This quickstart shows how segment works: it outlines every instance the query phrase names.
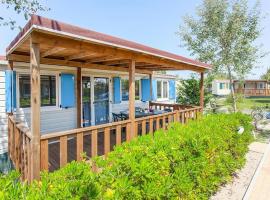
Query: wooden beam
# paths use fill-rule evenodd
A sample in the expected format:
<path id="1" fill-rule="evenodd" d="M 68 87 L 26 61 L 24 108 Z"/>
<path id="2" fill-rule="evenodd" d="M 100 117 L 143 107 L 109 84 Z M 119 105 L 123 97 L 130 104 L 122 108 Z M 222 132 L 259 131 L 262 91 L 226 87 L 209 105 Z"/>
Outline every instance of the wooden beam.
<path id="1" fill-rule="evenodd" d="M 122 59 L 124 60 L 120 60 L 106 61 L 102 62 L 103 65 L 113 65 L 128 64 L 129 62 L 129 60 L 127 59 Z"/>
<path id="2" fill-rule="evenodd" d="M 128 68 L 121 67 L 115 66 L 110 66 L 98 64 L 86 63 L 74 61 L 69 61 L 56 59 L 46 58 L 41 58 L 40 61 L 41 64 L 54 65 L 64 66 L 77 67 L 92 69 L 102 70 L 115 71 L 128 72 Z M 8 56 L 9 61 L 10 60 L 12 60 L 15 62 L 24 62 L 29 63 L 31 57 L 23 55 L 12 54 Z M 152 72 L 153 71 L 140 69 L 141 70 L 136 70 L 136 73 L 147 74 L 151 74 Z"/>
<path id="3" fill-rule="evenodd" d="M 12 60 L 8 60 L 8 70 L 13 70 L 13 61 Z"/>
<path id="4" fill-rule="evenodd" d="M 131 60 L 129 64 L 129 118 L 131 121 L 130 128 L 130 132 L 131 140 L 135 135 L 135 60 Z"/>
<path id="5" fill-rule="evenodd" d="M 201 76 L 200 81 L 200 108 L 201 106 L 203 110 L 204 104 L 204 73 L 202 73 L 204 72 L 200 73 L 200 78 Z"/>
<path id="6" fill-rule="evenodd" d="M 65 50 L 67 48 L 59 47 L 56 47 L 52 48 L 40 54 L 42 55 L 40 57 L 44 58 L 45 57 L 50 56 L 48 55 L 52 55 L 61 51 Z"/>
<path id="7" fill-rule="evenodd" d="M 82 85 L 81 78 L 81 68 L 78 67 L 77 70 L 77 81 L 76 85 L 77 89 L 77 94 L 76 92 L 77 96 L 77 128 L 81 128 L 82 119 L 81 118 L 82 112 L 82 108 L 81 89 L 82 91 L 81 86 Z"/>
<path id="8" fill-rule="evenodd" d="M 32 136 L 31 145 L 31 165 L 32 163 L 31 170 L 31 180 L 39 180 L 40 178 L 40 45 L 30 40 L 30 68 L 31 96 L 31 132 Z"/>
<path id="9" fill-rule="evenodd" d="M 150 81 L 150 103 L 153 99 L 152 95 L 153 93 L 152 91 L 153 89 L 152 83 L 153 79 L 153 74 L 151 74 L 149 75 Z"/>
<path id="10" fill-rule="evenodd" d="M 66 60 L 71 60 L 80 59 L 91 56 L 96 55 L 98 54 L 91 52 L 92 53 L 87 52 L 82 52 L 80 53 L 66 57 L 65 61 Z"/>
<path id="11" fill-rule="evenodd" d="M 71 49 L 79 51 L 84 51 L 93 52 L 105 55 L 112 55 L 112 56 L 124 59 L 133 59 L 137 62 L 143 62 L 166 66 L 174 68 L 176 70 L 189 70 L 198 72 L 202 72 L 206 70 L 204 67 L 200 67 L 195 65 L 169 59 L 157 56 L 127 50 L 123 50 L 119 48 L 101 45 L 88 42 L 80 41 L 69 38 L 66 38 L 54 35 L 50 35 L 43 33 L 38 32 L 34 32 L 35 37 L 34 37 L 36 42 L 40 43 L 44 46 L 53 47 L 57 42 L 57 46 Z"/>
<path id="12" fill-rule="evenodd" d="M 104 56 L 101 56 L 90 59 L 85 62 L 88 63 L 95 63 L 100 62 L 111 61 L 121 59 L 121 58 L 116 57 L 112 55 L 108 55 Z"/>

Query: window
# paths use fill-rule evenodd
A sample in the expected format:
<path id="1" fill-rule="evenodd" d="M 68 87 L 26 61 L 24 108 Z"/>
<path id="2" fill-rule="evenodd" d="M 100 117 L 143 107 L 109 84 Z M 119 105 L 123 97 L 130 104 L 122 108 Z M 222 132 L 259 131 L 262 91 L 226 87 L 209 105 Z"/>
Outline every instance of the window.
<path id="1" fill-rule="evenodd" d="M 56 104 L 56 78 L 55 76 L 47 75 L 41 75 L 40 78 L 40 82 L 41 86 L 40 90 L 41 100 L 41 106 L 55 106 Z M 20 107 L 24 108 L 26 107 L 30 107 L 31 98 L 30 81 L 30 75 L 19 75 L 19 97 Z"/>
<path id="2" fill-rule="evenodd" d="M 140 100 L 140 80 L 136 80 L 135 83 L 135 100 Z"/>
<path id="3" fill-rule="evenodd" d="M 122 99 L 122 101 L 128 101 L 129 99 L 129 80 L 127 79 L 122 79 L 121 82 Z"/>
<path id="4" fill-rule="evenodd" d="M 122 101 L 128 101 L 129 99 L 129 80 L 127 79 L 122 79 L 121 82 L 122 97 Z M 140 80 L 135 80 L 135 100 L 140 100 Z"/>
<path id="5" fill-rule="evenodd" d="M 157 81 L 157 98 L 162 98 L 162 81 Z"/>
<path id="6" fill-rule="evenodd" d="M 167 81 L 163 81 L 163 98 L 168 98 L 168 82 Z"/>
<path id="7" fill-rule="evenodd" d="M 224 89 L 225 87 L 225 83 L 220 83 L 220 89 Z"/>

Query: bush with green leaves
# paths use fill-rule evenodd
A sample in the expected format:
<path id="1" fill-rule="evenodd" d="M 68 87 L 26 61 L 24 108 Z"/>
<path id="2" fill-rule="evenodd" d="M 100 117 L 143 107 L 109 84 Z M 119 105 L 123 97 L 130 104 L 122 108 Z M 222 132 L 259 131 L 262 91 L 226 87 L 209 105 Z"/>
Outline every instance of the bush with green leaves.
<path id="1" fill-rule="evenodd" d="M 72 162 L 61 169 L 52 173 L 42 173 L 41 180 L 28 185 L 20 182 L 18 173 L 12 172 L 8 175 L 0 176 L 0 199 L 118 199 L 207 199 L 217 190 L 220 185 L 225 183 L 230 180 L 235 170 L 241 168 L 245 161 L 245 155 L 248 150 L 248 145 L 252 140 L 251 132 L 252 128 L 250 117 L 239 113 L 227 115 L 226 114 L 210 115 L 201 118 L 196 121 L 191 121 L 187 124 L 183 125 L 178 123 L 171 124 L 167 131 L 160 130 L 155 132 L 154 136 L 146 135 L 135 139 L 130 142 L 116 147 L 106 158 L 98 157 L 94 160 L 99 169 L 97 173 L 92 172 L 89 163 L 85 162 Z M 243 126 L 245 130 L 243 134 L 238 134 L 237 130 L 239 126 Z"/>
<path id="2" fill-rule="evenodd" d="M 66 166 L 57 171 L 52 173 L 44 172 L 41 175 L 41 181 L 35 181 L 31 184 L 21 183 L 19 180 L 19 173 L 14 171 L 6 175 L 2 175 L 0 178 L 0 199 L 9 199 L 16 200 L 27 199 L 31 200 L 35 199 L 39 200 L 48 199 L 96 199 L 100 194 L 98 185 L 95 179 L 95 174 L 91 170 L 91 168 L 89 164 L 85 162 L 75 162 L 73 161 Z"/>
<path id="3" fill-rule="evenodd" d="M 228 115 L 223 114 L 206 116 L 197 121 L 191 121 L 186 125 L 182 125 L 178 123 L 172 124 L 170 128 L 166 131 L 161 130 L 156 132 L 153 138 L 149 135 L 134 140 L 116 148 L 106 159 L 98 158 L 98 165 L 103 169 L 98 175 L 98 180 L 102 186 L 101 195 L 109 199 L 208 199 L 217 189 L 222 184 L 230 180 L 235 170 L 241 168 L 245 161 L 245 155 L 248 150 L 248 144 L 252 141 L 251 131 L 252 127 L 250 117 L 242 114 L 237 113 Z M 237 133 L 237 128 L 242 125 L 246 131 L 241 135 Z"/>

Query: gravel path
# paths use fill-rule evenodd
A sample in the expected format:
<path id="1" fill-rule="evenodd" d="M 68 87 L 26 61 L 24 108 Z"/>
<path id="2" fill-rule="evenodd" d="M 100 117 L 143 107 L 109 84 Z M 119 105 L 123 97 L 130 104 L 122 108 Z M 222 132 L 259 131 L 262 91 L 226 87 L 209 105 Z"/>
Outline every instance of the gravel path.
<path id="1" fill-rule="evenodd" d="M 244 167 L 240 170 L 236 172 L 236 175 L 231 182 L 221 187 L 217 193 L 209 199 L 214 200 L 241 200 L 243 197 L 247 189 L 256 170 L 259 164 L 264 152 L 266 144 L 261 143 L 257 142 L 255 142 L 250 145 L 250 149 L 246 156 L 246 163 Z"/>

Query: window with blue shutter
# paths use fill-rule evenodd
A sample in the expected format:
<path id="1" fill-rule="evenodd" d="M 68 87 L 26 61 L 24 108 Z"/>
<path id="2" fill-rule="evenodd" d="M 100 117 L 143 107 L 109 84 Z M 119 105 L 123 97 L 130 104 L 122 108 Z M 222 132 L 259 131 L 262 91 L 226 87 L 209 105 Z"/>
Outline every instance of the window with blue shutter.
<path id="1" fill-rule="evenodd" d="M 12 70 L 6 70 L 5 73 L 5 101 L 6 111 L 7 113 L 11 113 L 12 111 Z"/>
<path id="2" fill-rule="evenodd" d="M 121 92 L 120 92 L 121 78 L 119 77 L 113 77 L 113 102 L 116 104 L 121 103 Z"/>
<path id="3" fill-rule="evenodd" d="M 146 101 L 150 101 L 151 99 L 150 84 L 150 79 L 141 79 L 141 100 L 145 102 Z"/>
<path id="4" fill-rule="evenodd" d="M 7 113 L 11 113 L 16 107 L 16 72 L 11 70 L 6 70 L 5 73 L 5 101 L 6 111 Z"/>
<path id="5" fill-rule="evenodd" d="M 175 81 L 174 80 L 170 80 L 169 83 L 169 99 L 170 99 L 174 100 L 175 98 L 175 89 L 176 91 L 175 85 Z"/>
<path id="6" fill-rule="evenodd" d="M 157 80 L 153 79 L 152 82 L 152 100 L 155 101 L 157 100 Z"/>
<path id="7" fill-rule="evenodd" d="M 72 74 L 61 74 L 61 107 L 64 108 L 74 107 L 75 105 L 75 84 L 74 75 Z"/>

